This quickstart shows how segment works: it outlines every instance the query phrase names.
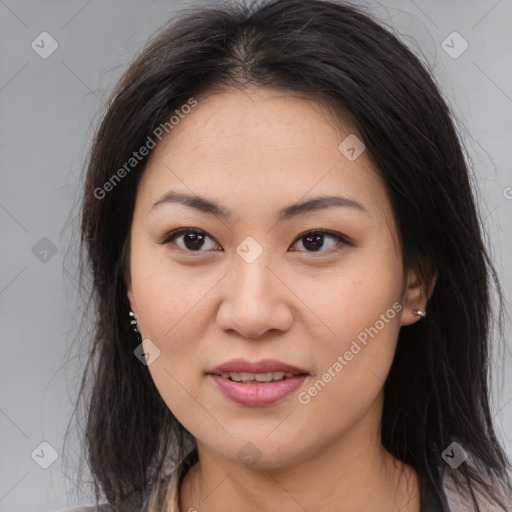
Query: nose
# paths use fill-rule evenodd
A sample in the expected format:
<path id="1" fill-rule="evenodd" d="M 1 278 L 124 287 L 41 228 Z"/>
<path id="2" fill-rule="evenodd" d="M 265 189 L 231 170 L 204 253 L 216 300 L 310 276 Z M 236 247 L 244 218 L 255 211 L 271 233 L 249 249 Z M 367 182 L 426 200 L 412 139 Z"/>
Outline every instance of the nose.
<path id="1" fill-rule="evenodd" d="M 232 269 L 223 281 L 223 299 L 217 314 L 217 322 L 220 328 L 226 331 L 235 331 L 244 338 L 256 339 L 261 338 L 266 332 L 274 330 L 286 332 L 291 327 L 293 320 L 293 315 L 290 302 L 292 293 L 283 283 L 283 278 L 274 270 L 270 266 L 270 261 L 264 252 L 255 262 L 248 263 L 237 256 Z"/>

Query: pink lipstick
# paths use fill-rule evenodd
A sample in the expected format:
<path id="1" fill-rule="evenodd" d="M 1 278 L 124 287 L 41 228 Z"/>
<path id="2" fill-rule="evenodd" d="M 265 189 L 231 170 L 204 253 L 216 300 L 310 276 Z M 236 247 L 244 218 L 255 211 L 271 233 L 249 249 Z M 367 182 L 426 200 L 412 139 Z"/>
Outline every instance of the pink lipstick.
<path id="1" fill-rule="evenodd" d="M 219 365 L 208 373 L 215 382 L 222 393 L 235 402 L 243 405 L 256 406 L 269 405 L 277 402 L 290 394 L 301 385 L 309 374 L 305 370 L 274 360 L 264 360 L 254 363 L 241 359 L 236 359 Z"/>

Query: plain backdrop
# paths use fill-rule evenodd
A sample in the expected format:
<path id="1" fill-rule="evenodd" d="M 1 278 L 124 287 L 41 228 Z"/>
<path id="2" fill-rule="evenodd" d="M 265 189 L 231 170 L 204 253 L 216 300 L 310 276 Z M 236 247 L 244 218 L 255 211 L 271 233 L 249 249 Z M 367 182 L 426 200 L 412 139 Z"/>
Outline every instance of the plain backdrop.
<path id="1" fill-rule="evenodd" d="M 77 233 L 69 227 L 77 213 L 71 209 L 79 194 L 88 147 L 104 103 L 118 78 L 150 35 L 178 9 L 188 4 L 174 0 L 0 0 L 0 210 L 1 244 L 0 297 L 2 352 L 0 367 L 0 512 L 55 511 L 93 501 L 76 493 L 75 468 L 63 465 L 63 439 L 72 413 L 84 360 L 71 350 L 78 329 L 81 311 L 72 282 L 77 272 L 69 255 Z M 473 165 L 486 229 L 506 297 L 512 295 L 512 161 L 510 152 L 512 137 L 512 2 L 508 0 L 387 0 L 364 2 L 381 20 L 395 28 L 403 39 L 430 68 L 454 112 Z M 494 419 L 508 452 L 512 456 L 512 360 L 509 346 L 505 352 L 494 356 L 492 369 L 495 385 L 492 399 Z M 67 446 L 72 461 L 80 448 L 76 442 Z M 510 340 L 511 326 L 507 320 L 506 340 Z"/>

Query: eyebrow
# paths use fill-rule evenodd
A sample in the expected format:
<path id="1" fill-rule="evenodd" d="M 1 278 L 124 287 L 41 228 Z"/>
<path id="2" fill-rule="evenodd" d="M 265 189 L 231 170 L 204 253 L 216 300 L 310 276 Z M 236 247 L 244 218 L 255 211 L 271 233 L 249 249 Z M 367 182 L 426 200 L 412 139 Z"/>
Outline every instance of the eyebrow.
<path id="1" fill-rule="evenodd" d="M 368 214 L 368 210 L 363 205 L 351 198 L 342 196 L 330 196 L 324 195 L 301 202 L 289 205 L 279 210 L 276 216 L 279 222 L 293 217 L 311 212 L 334 207 L 348 207 Z M 232 212 L 210 199 L 196 195 L 190 195 L 173 191 L 169 191 L 162 196 L 152 207 L 150 211 L 163 204 L 176 203 L 191 207 L 205 213 L 228 218 L 232 216 Z"/>

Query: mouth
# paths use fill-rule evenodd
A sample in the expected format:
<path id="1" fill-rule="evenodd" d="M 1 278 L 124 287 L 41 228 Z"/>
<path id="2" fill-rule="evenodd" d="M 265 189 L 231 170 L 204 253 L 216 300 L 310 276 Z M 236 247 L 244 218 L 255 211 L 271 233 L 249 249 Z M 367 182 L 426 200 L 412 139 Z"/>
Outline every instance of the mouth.
<path id="1" fill-rule="evenodd" d="M 278 382 L 295 377 L 298 374 L 287 373 L 280 371 L 275 372 L 260 373 L 238 372 L 228 372 L 219 374 L 221 377 L 235 382 L 247 384 L 254 384 L 274 382 Z"/>
<path id="2" fill-rule="evenodd" d="M 301 385 L 309 374 L 306 370 L 274 360 L 265 360 L 257 363 L 253 363 L 239 359 L 219 365 L 208 373 L 224 396 L 239 404 L 253 406 L 258 406 L 274 404 L 289 395 Z"/>

